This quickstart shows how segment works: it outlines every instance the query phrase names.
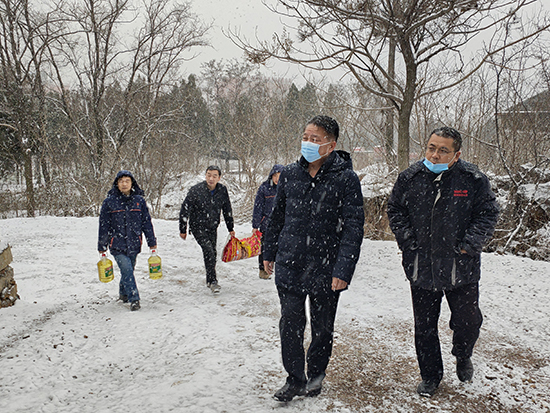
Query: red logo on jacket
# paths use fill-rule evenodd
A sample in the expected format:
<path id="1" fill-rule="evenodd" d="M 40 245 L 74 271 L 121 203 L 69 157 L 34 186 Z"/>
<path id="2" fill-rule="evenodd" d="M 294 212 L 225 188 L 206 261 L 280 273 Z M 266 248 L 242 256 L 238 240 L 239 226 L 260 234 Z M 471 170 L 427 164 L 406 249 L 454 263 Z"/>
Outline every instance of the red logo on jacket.
<path id="1" fill-rule="evenodd" d="M 466 190 L 454 190 L 454 196 L 457 197 L 467 197 L 468 195 L 468 191 Z"/>

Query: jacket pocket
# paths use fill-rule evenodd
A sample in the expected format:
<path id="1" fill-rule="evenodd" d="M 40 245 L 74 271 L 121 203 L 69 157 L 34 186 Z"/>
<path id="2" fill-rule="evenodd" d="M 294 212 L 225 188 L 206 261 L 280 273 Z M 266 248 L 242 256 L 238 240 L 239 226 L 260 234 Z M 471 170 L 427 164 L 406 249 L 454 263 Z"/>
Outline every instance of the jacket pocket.
<path id="1" fill-rule="evenodd" d="M 418 268 L 419 256 L 418 252 L 416 252 L 414 260 L 413 270 L 412 281 L 415 282 L 417 281 L 418 277 Z"/>
<path id="2" fill-rule="evenodd" d="M 418 278 L 419 260 L 419 254 L 417 250 L 412 250 L 408 249 L 403 251 L 403 266 L 406 275 L 409 281 L 415 282 Z"/>
<path id="3" fill-rule="evenodd" d="M 479 271 L 475 271 L 475 263 L 474 265 L 475 258 L 467 254 L 463 254 L 461 253 L 455 258 L 456 268 L 453 265 L 454 273 L 453 285 L 462 284 L 466 284 L 477 281 L 479 277 L 478 276 Z"/>
<path id="4" fill-rule="evenodd" d="M 453 259 L 453 263 L 451 271 L 451 283 L 453 286 L 456 285 L 456 280 L 457 262 L 457 258 Z"/>

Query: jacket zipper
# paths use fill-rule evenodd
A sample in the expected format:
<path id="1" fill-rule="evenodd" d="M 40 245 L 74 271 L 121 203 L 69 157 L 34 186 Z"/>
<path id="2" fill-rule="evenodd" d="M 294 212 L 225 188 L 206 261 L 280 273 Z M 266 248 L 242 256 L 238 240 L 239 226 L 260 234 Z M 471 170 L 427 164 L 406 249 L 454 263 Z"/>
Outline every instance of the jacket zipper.
<path id="1" fill-rule="evenodd" d="M 441 190 L 438 186 L 437 191 L 437 193 L 433 204 L 431 214 L 431 225 L 430 229 L 431 233 L 430 235 L 431 243 L 433 243 L 433 239 L 434 215 L 435 207 L 437 203 L 441 196 Z M 435 279 L 433 264 L 433 247 L 432 245 L 431 252 L 431 261 L 432 279 L 434 290 L 437 290 Z M 441 182 L 441 180 L 443 173 L 440 173 L 434 180 L 433 182 Z"/>

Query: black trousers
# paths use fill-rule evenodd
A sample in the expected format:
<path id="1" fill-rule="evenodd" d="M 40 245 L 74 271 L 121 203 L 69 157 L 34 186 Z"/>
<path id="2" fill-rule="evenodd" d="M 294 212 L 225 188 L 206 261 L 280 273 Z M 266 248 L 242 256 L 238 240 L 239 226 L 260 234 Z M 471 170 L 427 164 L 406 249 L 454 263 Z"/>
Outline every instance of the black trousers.
<path id="1" fill-rule="evenodd" d="M 453 343 L 452 354 L 458 358 L 471 358 L 474 346 L 478 338 L 483 319 L 479 306 L 479 292 L 478 283 L 473 283 L 448 291 L 432 291 L 419 288 L 411 287 L 415 326 L 415 342 L 416 352 L 422 379 L 439 383 L 443 376 L 443 365 L 438 330 L 438 322 L 440 314 L 442 298 L 445 294 L 451 313 L 450 327 L 453 332 Z"/>
<path id="2" fill-rule="evenodd" d="M 206 271 L 206 283 L 213 283 L 217 282 L 216 271 L 216 254 L 217 234 L 217 230 L 213 230 L 209 231 L 193 231 L 193 235 L 200 246 L 202 250 Z"/>
<path id="3" fill-rule="evenodd" d="M 334 324 L 340 292 L 335 292 L 331 290 L 305 294 L 300 293 L 277 286 L 281 305 L 280 333 L 283 364 L 288 375 L 287 382 L 292 385 L 299 385 L 306 382 L 305 368 L 304 333 L 306 322 L 306 313 L 305 302 L 308 295 L 310 299 L 310 315 L 312 338 L 310 345 L 307 351 L 307 377 L 312 378 L 322 375 L 324 376 L 332 352 Z"/>
<path id="4" fill-rule="evenodd" d="M 260 253 L 258 257 L 259 267 L 260 270 L 265 270 L 263 262 L 263 249 L 264 245 L 263 244 L 264 236 L 262 232 L 261 241 Z"/>

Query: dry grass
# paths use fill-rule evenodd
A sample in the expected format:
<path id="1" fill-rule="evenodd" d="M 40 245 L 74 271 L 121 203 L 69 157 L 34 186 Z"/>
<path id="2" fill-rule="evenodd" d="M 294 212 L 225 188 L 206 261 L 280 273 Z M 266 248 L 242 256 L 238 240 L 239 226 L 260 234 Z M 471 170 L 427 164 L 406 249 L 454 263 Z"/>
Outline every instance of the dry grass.
<path id="1" fill-rule="evenodd" d="M 472 384 L 462 384 L 454 377 L 454 361 L 450 353 L 451 332 L 440 325 L 443 355 L 445 360 L 445 376 L 436 395 L 430 399 L 419 397 L 414 389 L 420 379 L 413 344 L 412 324 L 385 323 L 373 329 L 361 330 L 351 327 L 340 333 L 335 342 L 333 356 L 327 374 L 324 396 L 331 400 L 336 400 L 352 411 L 363 412 L 415 412 L 492 413 L 522 413 L 547 412 L 550 405 L 548 367 L 549 361 L 520 346 L 505 342 L 500 338 L 483 331 L 475 351 L 476 375 Z M 335 408 L 332 403 L 327 410 Z"/>

